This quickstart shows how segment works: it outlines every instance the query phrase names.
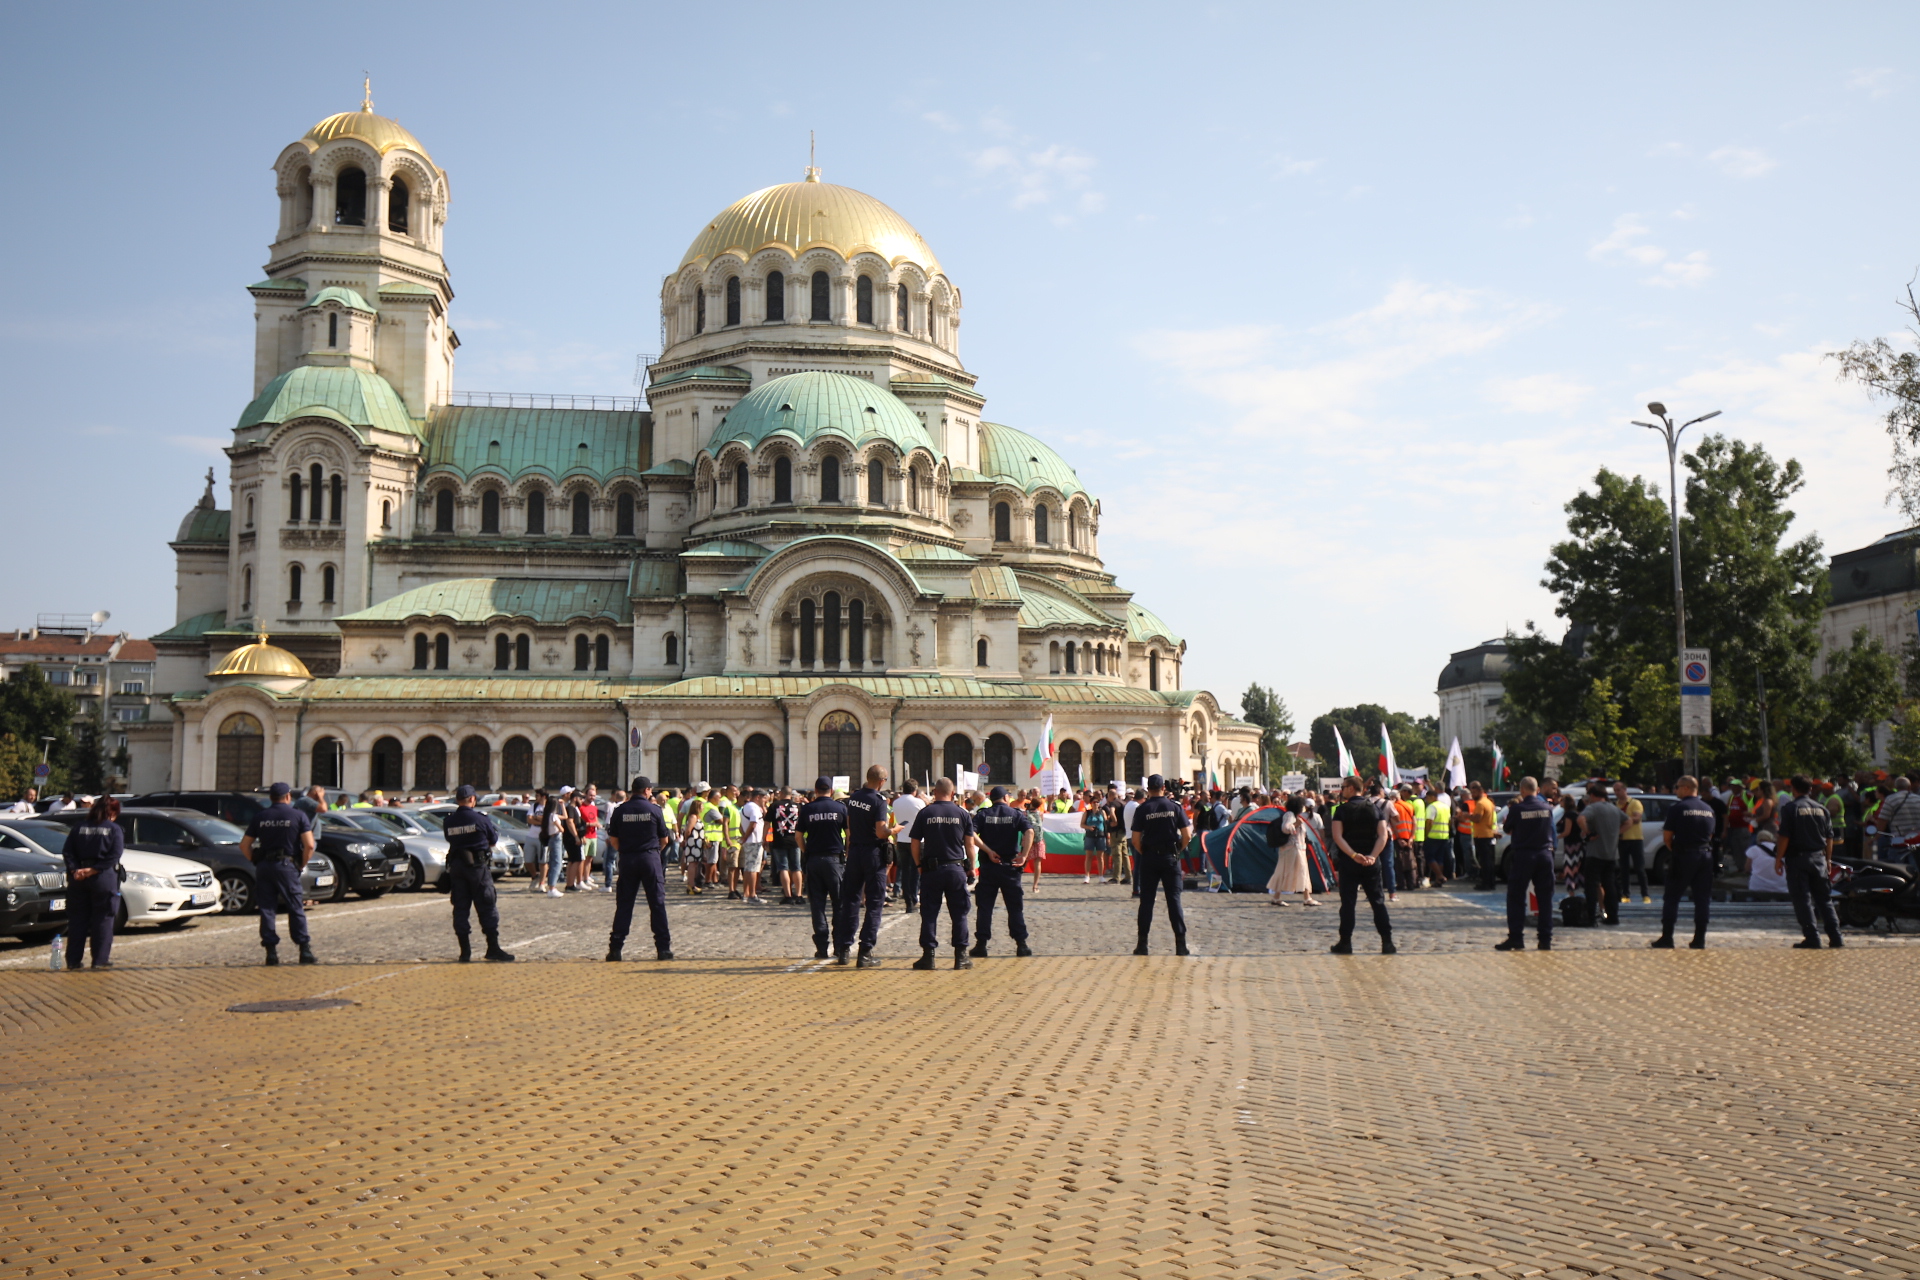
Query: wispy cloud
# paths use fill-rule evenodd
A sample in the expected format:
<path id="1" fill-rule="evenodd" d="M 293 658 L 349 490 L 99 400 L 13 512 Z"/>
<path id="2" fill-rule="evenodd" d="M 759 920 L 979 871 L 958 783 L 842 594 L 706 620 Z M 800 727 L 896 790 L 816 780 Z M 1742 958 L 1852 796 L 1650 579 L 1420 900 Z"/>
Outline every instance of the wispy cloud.
<path id="1" fill-rule="evenodd" d="M 1618 216 L 1609 235 L 1589 247 L 1588 258 L 1600 262 L 1625 261 L 1659 268 L 1654 274 L 1643 278 L 1644 283 L 1664 287 L 1693 286 L 1700 284 L 1713 274 L 1706 250 L 1696 250 L 1676 259 L 1665 248 L 1647 241 L 1652 230 L 1640 215 L 1630 213 Z"/>
<path id="2" fill-rule="evenodd" d="M 1545 373 L 1515 377 L 1498 377 L 1487 380 L 1483 388 L 1488 399 L 1508 411 L 1523 413 L 1570 413 L 1590 397 L 1594 388 L 1569 376 L 1553 373 Z"/>
<path id="3" fill-rule="evenodd" d="M 1646 283 L 1662 287 L 1698 286 L 1713 274 L 1706 251 L 1694 251 L 1682 258 L 1662 263 L 1657 274 L 1647 278 Z"/>
<path id="4" fill-rule="evenodd" d="M 1086 194 L 1100 195 L 1090 189 L 1095 162 L 1092 157 L 1060 144 L 1054 144 L 1038 149 L 1015 145 L 995 145 L 976 151 L 972 157 L 975 170 L 984 177 L 1012 187 L 1012 208 L 1023 209 L 1069 203 L 1079 205 Z"/>
<path id="5" fill-rule="evenodd" d="M 1273 171 L 1278 178 L 1304 177 L 1313 173 L 1322 165 L 1323 160 L 1319 158 L 1303 159 L 1285 155 L 1280 155 L 1273 158 Z"/>
<path id="6" fill-rule="evenodd" d="M 165 438 L 168 444 L 189 452 L 215 458 L 225 458 L 224 448 L 232 443 L 231 439 L 192 435 L 170 435 Z"/>
<path id="7" fill-rule="evenodd" d="M 1728 176 L 1743 179 L 1758 178 L 1778 167 L 1777 161 L 1758 149 L 1728 145 L 1720 147 L 1708 155 L 1707 160 Z"/>
<path id="8" fill-rule="evenodd" d="M 921 119 L 925 122 L 945 132 L 952 133 L 958 133 L 962 126 L 949 115 L 941 111 L 930 111 L 922 114 Z"/>
<path id="9" fill-rule="evenodd" d="M 1870 69 L 1859 69 L 1851 72 L 1847 78 L 1846 85 L 1849 89 L 1866 92 L 1873 98 L 1882 99 L 1891 96 L 1894 90 L 1894 73 L 1892 68 L 1882 67 Z"/>

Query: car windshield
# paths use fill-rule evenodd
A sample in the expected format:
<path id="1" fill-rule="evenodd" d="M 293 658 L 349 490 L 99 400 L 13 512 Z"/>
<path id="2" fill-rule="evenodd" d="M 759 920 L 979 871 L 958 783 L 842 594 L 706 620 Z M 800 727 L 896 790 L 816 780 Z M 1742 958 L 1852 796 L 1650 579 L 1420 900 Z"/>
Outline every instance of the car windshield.
<path id="1" fill-rule="evenodd" d="M 392 810 L 355 811 L 354 816 L 377 824 L 381 827 L 402 835 L 422 834 L 422 828 L 407 816 Z"/>
<path id="2" fill-rule="evenodd" d="M 60 854 L 70 833 L 68 828 L 61 824 L 48 822 L 20 822 L 6 824 L 7 829 L 17 834 L 23 841 L 28 842 L 51 854 Z"/>
<path id="3" fill-rule="evenodd" d="M 411 815 L 430 831 L 441 831 L 444 826 L 444 815 L 440 813 L 427 811 L 419 811 Z"/>
<path id="4" fill-rule="evenodd" d="M 488 814 L 499 824 L 522 830 L 530 829 L 530 824 L 518 813 L 502 809 L 489 809 Z"/>
<path id="5" fill-rule="evenodd" d="M 221 819 L 209 817 L 180 818 L 183 825 L 204 841 L 215 844 L 237 844 L 246 834 L 244 829 Z"/>

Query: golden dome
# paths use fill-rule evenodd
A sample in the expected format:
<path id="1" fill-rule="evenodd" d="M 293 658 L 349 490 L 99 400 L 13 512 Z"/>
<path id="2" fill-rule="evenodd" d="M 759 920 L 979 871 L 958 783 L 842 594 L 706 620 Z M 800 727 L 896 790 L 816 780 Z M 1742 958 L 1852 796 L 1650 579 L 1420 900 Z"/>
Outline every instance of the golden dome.
<path id="1" fill-rule="evenodd" d="M 325 118 L 306 132 L 305 139 L 318 144 L 342 138 L 352 138 L 366 143 L 383 155 L 392 149 L 405 147 L 431 160 L 424 148 L 412 134 L 395 120 L 376 114 L 369 107 L 356 111 L 339 113 Z"/>
<path id="2" fill-rule="evenodd" d="M 208 673 L 210 677 L 231 676 L 246 676 L 309 679 L 311 674 L 302 661 L 290 652 L 267 643 L 268 637 L 260 633 L 255 642 L 232 650 Z"/>
<path id="3" fill-rule="evenodd" d="M 880 201 L 854 189 L 820 182 L 811 170 L 807 181 L 770 186 L 742 198 L 715 217 L 690 246 L 680 265 L 708 261 L 729 250 L 745 258 L 766 247 L 777 245 L 797 254 L 815 246 L 830 247 L 848 259 L 861 250 L 875 252 L 891 265 L 911 260 L 931 275 L 940 273 L 939 264 L 924 239 L 902 216 Z"/>

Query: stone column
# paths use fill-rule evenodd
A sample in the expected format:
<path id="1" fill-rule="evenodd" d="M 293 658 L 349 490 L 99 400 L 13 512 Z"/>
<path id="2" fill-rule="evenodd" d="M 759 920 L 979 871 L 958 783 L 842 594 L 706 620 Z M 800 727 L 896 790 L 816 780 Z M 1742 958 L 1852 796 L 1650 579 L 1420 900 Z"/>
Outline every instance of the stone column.
<path id="1" fill-rule="evenodd" d="M 848 327 L 855 323 L 854 277 L 850 274 L 843 274 L 832 277 L 833 294 L 832 319 L 834 323 Z"/>
<path id="2" fill-rule="evenodd" d="M 801 629 L 796 610 L 792 626 L 792 647 L 791 670 L 800 670 L 802 665 Z"/>
<path id="3" fill-rule="evenodd" d="M 850 670 L 848 641 L 850 636 L 850 625 L 844 607 L 836 627 L 839 637 L 839 660 L 837 670 L 844 672 Z"/>
<path id="4" fill-rule="evenodd" d="M 313 195 L 313 204 L 310 228 L 314 230 L 321 230 L 331 225 L 334 217 L 336 196 L 334 179 L 330 176 L 325 177 L 315 176 L 312 183 Z"/>
<path id="5" fill-rule="evenodd" d="M 385 231 L 386 216 L 391 185 L 391 179 L 387 177 L 370 175 L 367 180 L 367 203 L 366 212 L 367 226 L 370 230 Z"/>

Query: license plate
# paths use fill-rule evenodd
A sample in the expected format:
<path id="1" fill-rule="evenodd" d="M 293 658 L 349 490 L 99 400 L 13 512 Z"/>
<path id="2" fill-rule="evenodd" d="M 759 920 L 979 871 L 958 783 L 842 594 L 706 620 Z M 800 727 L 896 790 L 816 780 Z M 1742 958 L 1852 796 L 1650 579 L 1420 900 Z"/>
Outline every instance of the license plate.
<path id="1" fill-rule="evenodd" d="M 210 891 L 195 892 L 191 895 L 190 902 L 194 905 L 200 905 L 212 902 L 216 900 L 216 895 Z"/>
<path id="2" fill-rule="evenodd" d="M 50 901 L 48 909 L 56 912 L 66 910 L 66 899 L 55 899 Z"/>
<path id="3" fill-rule="evenodd" d="M 335 877 L 331 875 L 317 877 L 316 882 L 316 887 L 323 887 L 331 885 L 335 882 Z"/>

